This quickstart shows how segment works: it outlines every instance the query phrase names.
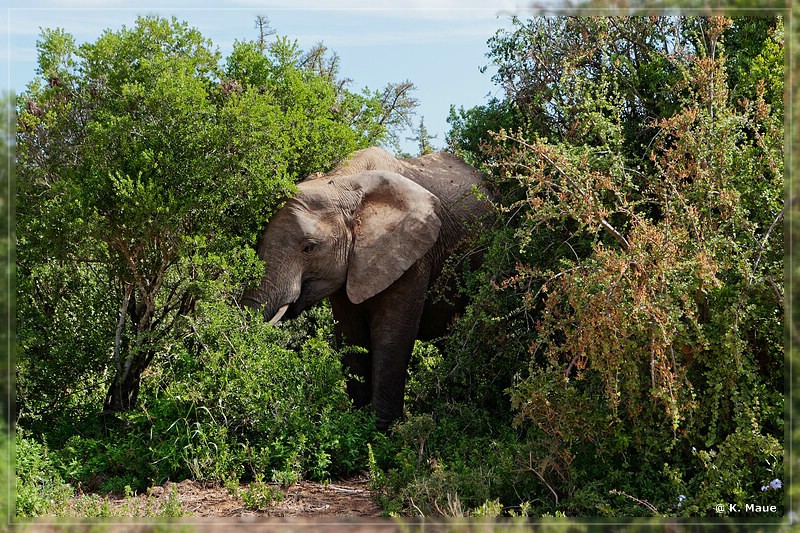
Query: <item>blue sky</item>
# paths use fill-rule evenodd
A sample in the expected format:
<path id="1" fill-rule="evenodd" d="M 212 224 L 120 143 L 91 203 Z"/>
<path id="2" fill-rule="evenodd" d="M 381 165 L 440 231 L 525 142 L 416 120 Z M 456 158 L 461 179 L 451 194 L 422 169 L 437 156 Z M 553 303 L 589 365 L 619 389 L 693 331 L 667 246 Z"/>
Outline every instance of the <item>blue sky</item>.
<path id="1" fill-rule="evenodd" d="M 492 67 L 484 74 L 478 69 L 489 64 L 486 41 L 499 29 L 510 27 L 510 14 L 522 12 L 518 0 L 381 0 L 369 2 L 350 0 L 297 0 L 293 1 L 251 0 L 225 2 L 176 0 L 159 6 L 130 0 L 76 0 L 72 1 L 32 0 L 26 2 L 11 0 L 11 5 L 0 20 L 0 27 L 6 35 L 0 42 L 0 80 L 3 86 L 20 93 L 35 75 L 36 59 L 35 44 L 41 28 L 62 27 L 80 42 L 92 42 L 107 28 L 117 30 L 123 25 L 132 26 L 138 15 L 153 14 L 178 17 L 198 29 L 218 47 L 223 57 L 228 55 L 235 41 L 256 38 L 255 15 L 266 15 L 277 33 L 297 40 L 304 50 L 321 41 L 340 56 L 342 76 L 352 79 L 351 90 L 380 89 L 389 82 L 411 81 L 418 87 L 415 95 L 419 102 L 416 121 L 423 116 L 429 133 L 437 135 L 434 146 L 442 147 L 448 127 L 446 120 L 451 105 L 468 108 L 485 103 L 489 94 L 500 96 L 501 90 L 491 82 Z M 416 147 L 408 141 L 402 148 L 414 152 Z"/>

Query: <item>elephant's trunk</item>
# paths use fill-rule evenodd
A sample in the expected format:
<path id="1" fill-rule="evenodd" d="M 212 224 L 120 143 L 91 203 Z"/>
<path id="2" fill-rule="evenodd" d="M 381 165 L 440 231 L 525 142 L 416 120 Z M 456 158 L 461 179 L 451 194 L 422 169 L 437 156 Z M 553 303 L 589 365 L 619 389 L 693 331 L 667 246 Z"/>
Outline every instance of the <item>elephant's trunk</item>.
<path id="1" fill-rule="evenodd" d="M 257 288 L 250 288 L 245 291 L 240 301 L 240 305 L 262 313 L 266 319 L 275 319 L 270 321 L 276 324 L 288 308 L 288 304 L 281 306 L 272 298 L 267 297 L 264 292 Z"/>
<path id="2" fill-rule="evenodd" d="M 284 315 L 293 301 L 296 300 L 297 296 L 290 297 L 285 294 L 286 291 L 279 291 L 269 280 L 265 279 L 259 287 L 253 287 L 246 290 L 240 300 L 240 305 L 261 312 L 265 319 L 269 320 L 272 325 L 278 323 Z"/>
<path id="3" fill-rule="evenodd" d="M 285 304 L 276 310 L 274 311 L 268 306 L 264 305 L 253 295 L 248 290 L 240 301 L 240 305 L 257 311 L 261 311 L 266 320 L 267 318 L 271 324 L 277 324 L 286 312 L 288 310 L 289 304 Z"/>
<path id="4" fill-rule="evenodd" d="M 240 305 L 254 310 L 262 310 L 265 300 L 263 293 L 257 288 L 248 288 L 243 294 L 240 300 Z"/>

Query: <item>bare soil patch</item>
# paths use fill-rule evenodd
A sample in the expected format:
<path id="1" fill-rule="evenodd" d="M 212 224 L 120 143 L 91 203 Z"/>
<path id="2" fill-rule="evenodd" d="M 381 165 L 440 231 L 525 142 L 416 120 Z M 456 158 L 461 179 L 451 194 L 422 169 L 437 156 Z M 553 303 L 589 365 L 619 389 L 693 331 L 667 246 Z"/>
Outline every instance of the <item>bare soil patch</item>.
<path id="1" fill-rule="evenodd" d="M 189 480 L 178 483 L 169 483 L 149 489 L 148 493 L 129 498 L 109 496 L 109 505 L 122 515 L 135 514 L 159 514 L 171 500 L 174 507 L 176 498 L 183 514 L 188 517 L 238 518 L 247 517 L 306 517 L 315 519 L 328 519 L 346 517 L 382 517 L 383 509 L 371 499 L 367 478 L 356 478 L 327 484 L 304 481 L 295 484 L 288 488 L 273 487 L 277 497 L 255 509 L 248 505 L 243 496 L 251 488 L 247 484 L 239 486 L 238 495 L 219 485 L 208 485 Z"/>

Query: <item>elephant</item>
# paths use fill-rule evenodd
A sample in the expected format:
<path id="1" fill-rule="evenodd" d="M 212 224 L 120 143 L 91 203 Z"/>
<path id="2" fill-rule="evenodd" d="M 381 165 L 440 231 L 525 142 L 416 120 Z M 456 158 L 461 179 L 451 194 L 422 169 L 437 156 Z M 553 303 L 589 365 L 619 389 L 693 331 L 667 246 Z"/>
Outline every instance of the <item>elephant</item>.
<path id="1" fill-rule="evenodd" d="M 259 311 L 273 323 L 294 317 L 321 300 L 329 297 L 337 338 L 367 350 L 343 356 L 343 366 L 350 371 L 346 389 L 356 408 L 373 405 L 377 428 L 385 432 L 403 414 L 406 377 L 415 339 L 430 340 L 442 337 L 454 316 L 463 310 L 466 300 L 450 287 L 446 297 L 435 297 L 430 290 L 441 276 L 444 264 L 456 250 L 475 266 L 479 260 L 479 252 L 464 249 L 477 224 L 492 211 L 479 173 L 455 156 L 445 153 L 434 153 L 414 159 L 398 159 L 382 149 L 374 147 L 356 152 L 331 172 L 310 176 L 298 184 L 298 191 L 271 217 L 257 245 L 258 256 L 266 265 L 259 285 L 245 290 L 240 304 Z"/>

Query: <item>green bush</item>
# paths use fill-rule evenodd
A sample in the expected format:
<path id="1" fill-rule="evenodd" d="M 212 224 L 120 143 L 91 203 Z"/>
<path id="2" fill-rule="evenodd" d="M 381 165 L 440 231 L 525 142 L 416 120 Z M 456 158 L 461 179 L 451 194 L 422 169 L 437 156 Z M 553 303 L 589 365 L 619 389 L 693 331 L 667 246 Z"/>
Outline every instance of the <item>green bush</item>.
<path id="1" fill-rule="evenodd" d="M 287 327 L 274 327 L 258 319 L 249 320 L 242 311 L 223 305 L 204 306 L 200 318 L 192 324 L 192 335 L 186 338 L 186 347 L 169 355 L 169 362 L 162 366 L 172 373 L 166 380 L 167 385 L 151 409 L 146 404 L 143 410 L 157 412 L 162 428 L 171 420 L 166 433 L 175 435 L 185 453 L 195 455 L 188 463 L 197 463 L 193 476 L 209 475 L 214 479 L 221 479 L 224 473 L 202 468 L 197 455 L 206 450 L 206 460 L 215 463 L 211 455 L 212 448 L 221 459 L 220 465 L 244 458 L 248 473 L 268 472 L 274 480 L 289 483 L 303 478 L 325 479 L 334 474 L 352 473 L 364 464 L 366 435 L 370 432 L 370 418 L 366 413 L 351 412 L 338 352 L 331 347 L 332 338 L 330 312 L 326 307 L 317 308 Z M 230 450 L 209 444 L 226 440 L 226 432 L 233 445 Z M 164 412 L 177 407 L 177 413 Z"/>
<path id="2" fill-rule="evenodd" d="M 57 464 L 53 459 L 46 445 L 25 436 L 22 431 L 18 431 L 15 438 L 16 460 L 16 514 L 20 517 L 32 517 L 55 514 L 66 506 L 67 502 L 74 494 L 73 488 L 64 482 L 59 473 Z"/>
<path id="3" fill-rule="evenodd" d="M 225 482 L 266 478 L 287 485 L 305 479 L 326 480 L 333 477 L 351 475 L 367 467 L 366 446 L 374 432 L 374 418 L 366 411 L 352 411 L 337 350 L 331 349 L 332 325 L 329 309 L 321 305 L 287 326 L 275 327 L 246 312 L 221 302 L 200 305 L 188 329 L 192 332 L 163 355 L 159 372 L 148 372 L 142 386 L 142 401 L 137 408 L 96 423 L 94 435 L 85 430 L 92 426 L 83 421 L 84 433 L 67 437 L 50 456 L 53 468 L 66 480 L 90 490 L 122 494 L 126 485 L 143 492 L 149 485 L 188 478 L 202 481 Z M 64 420 L 62 428 L 53 428 L 52 435 L 69 435 L 67 427 L 76 421 Z"/>

